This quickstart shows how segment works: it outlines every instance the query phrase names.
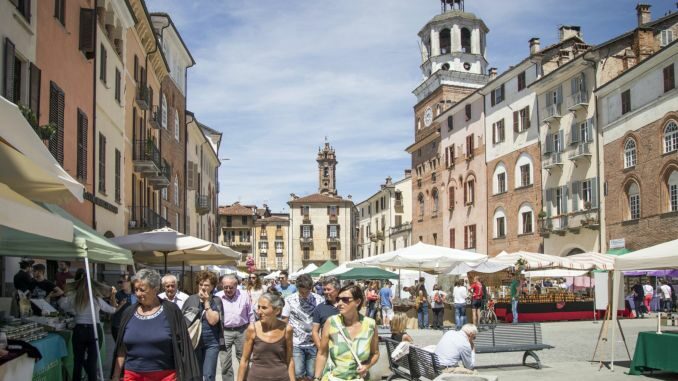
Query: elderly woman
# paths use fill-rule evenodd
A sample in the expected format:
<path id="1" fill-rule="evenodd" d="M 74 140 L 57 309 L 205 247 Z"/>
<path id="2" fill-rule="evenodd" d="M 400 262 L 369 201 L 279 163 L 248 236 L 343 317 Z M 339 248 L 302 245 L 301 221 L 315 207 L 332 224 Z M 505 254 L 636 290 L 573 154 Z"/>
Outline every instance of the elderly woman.
<path id="1" fill-rule="evenodd" d="M 200 381 L 201 377 L 184 318 L 176 304 L 158 298 L 161 281 L 160 275 L 154 270 L 142 269 L 135 276 L 134 288 L 138 303 L 126 310 L 122 318 L 114 356 L 114 364 L 111 380 L 115 381 L 119 380 L 124 366 L 124 381 L 176 381 Z"/>
<path id="2" fill-rule="evenodd" d="M 281 295 L 276 292 L 267 292 L 262 295 L 257 302 L 257 314 L 260 320 L 250 324 L 246 331 L 246 337 L 237 377 L 238 381 L 252 380 L 295 381 L 295 371 L 293 359 L 293 328 L 278 318 L 285 303 Z"/>
<path id="3" fill-rule="evenodd" d="M 195 352 L 197 357 L 199 368 L 202 369 L 202 376 L 204 381 L 214 381 L 216 376 L 216 367 L 220 349 L 224 344 L 223 324 L 219 324 L 223 319 L 223 305 L 219 299 L 212 294 L 217 282 L 217 277 L 215 273 L 203 270 L 197 274 L 197 279 L 198 293 L 188 297 L 183 306 L 182 311 L 186 319 L 186 323 L 189 327 L 196 319 L 201 319 L 201 337 Z"/>
<path id="4" fill-rule="evenodd" d="M 321 341 L 316 361 L 314 381 L 320 380 L 321 374 L 324 381 L 331 379 L 351 380 L 359 378 L 367 378 L 368 370 L 377 363 L 379 357 L 378 338 L 375 320 L 359 314 L 360 309 L 364 301 L 363 291 L 356 285 L 350 284 L 341 289 L 337 298 L 337 304 L 340 314 L 328 318 L 322 331 Z M 331 365 L 325 369 L 328 358 L 328 353 L 331 360 Z"/>

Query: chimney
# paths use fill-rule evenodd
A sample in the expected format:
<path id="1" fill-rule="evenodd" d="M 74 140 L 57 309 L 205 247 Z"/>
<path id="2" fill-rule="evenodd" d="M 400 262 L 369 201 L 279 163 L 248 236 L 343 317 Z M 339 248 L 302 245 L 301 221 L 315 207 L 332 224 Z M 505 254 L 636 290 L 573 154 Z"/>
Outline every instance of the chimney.
<path id="1" fill-rule="evenodd" d="M 651 4 L 639 3 L 636 7 L 637 14 L 638 26 L 639 27 L 651 21 L 651 12 L 650 10 Z"/>
<path id="2" fill-rule="evenodd" d="M 405 178 L 410 178 L 411 176 L 411 171 L 412 173 L 411 169 L 405 169 L 404 172 Z"/>
<path id="3" fill-rule="evenodd" d="M 530 55 L 533 55 L 539 52 L 540 50 L 540 38 L 534 37 L 529 40 Z"/>
<path id="4" fill-rule="evenodd" d="M 564 25 L 559 28 L 560 43 L 561 42 L 572 37 L 577 37 L 581 38 L 581 28 L 580 26 L 570 25 Z"/>
<path id="5" fill-rule="evenodd" d="M 493 67 L 489 69 L 489 75 L 491 81 L 497 77 L 497 68 L 495 67 Z"/>

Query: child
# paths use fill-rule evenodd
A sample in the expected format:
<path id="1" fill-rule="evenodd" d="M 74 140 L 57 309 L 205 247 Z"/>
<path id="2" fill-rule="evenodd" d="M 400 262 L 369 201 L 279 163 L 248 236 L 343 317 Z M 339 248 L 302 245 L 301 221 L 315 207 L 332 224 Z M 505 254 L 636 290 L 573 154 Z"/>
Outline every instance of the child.
<path id="1" fill-rule="evenodd" d="M 408 319 L 405 313 L 400 312 L 400 313 L 395 314 L 394 318 L 390 321 L 391 333 L 391 339 L 399 342 L 406 341 L 411 343 L 413 340 L 411 336 L 407 334 L 406 329 Z"/>

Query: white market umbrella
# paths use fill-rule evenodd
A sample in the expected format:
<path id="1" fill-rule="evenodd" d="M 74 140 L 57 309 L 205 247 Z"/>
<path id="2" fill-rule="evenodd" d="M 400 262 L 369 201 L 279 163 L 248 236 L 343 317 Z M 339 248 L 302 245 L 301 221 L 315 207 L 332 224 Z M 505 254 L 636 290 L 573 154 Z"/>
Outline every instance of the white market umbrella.
<path id="1" fill-rule="evenodd" d="M 586 252 L 588 253 L 577 254 L 568 256 L 567 259 L 573 262 L 578 264 L 582 270 L 612 270 L 614 267 L 614 261 L 617 256 L 609 254 L 604 254 L 593 252 Z"/>
<path id="2" fill-rule="evenodd" d="M 376 266 L 385 269 L 416 269 L 421 271 L 442 272 L 464 262 L 476 264 L 485 260 L 487 255 L 456 249 L 426 244 L 421 242 L 414 245 L 379 255 L 347 263 L 347 267 Z"/>
<path id="3" fill-rule="evenodd" d="M 15 104 L 0 96 L 0 181 L 25 197 L 32 200 L 59 204 L 76 200 L 82 203 L 84 186 L 65 171 L 54 158 L 40 138 L 26 120 L 21 112 Z"/>
<path id="4" fill-rule="evenodd" d="M 471 265 L 464 263 L 459 264 L 450 270 L 451 271 L 446 274 L 451 275 L 465 275 L 469 272 L 490 273 L 495 273 L 506 269 L 513 266 L 503 263 L 492 262 L 488 260 L 480 263 L 476 265 Z"/>
<path id="5" fill-rule="evenodd" d="M 510 253 L 502 252 L 495 257 L 488 260 L 489 262 L 514 266 L 518 260 L 522 260 L 525 262 L 524 269 L 528 270 L 532 270 L 554 268 L 579 269 L 577 264 L 564 257 L 555 256 L 546 254 L 521 251 Z"/>
<path id="6" fill-rule="evenodd" d="M 272 280 L 277 279 L 277 278 L 280 274 L 281 271 L 279 270 L 277 270 L 273 272 L 263 277 L 265 278 L 262 279 L 268 280 Z"/>
<path id="7" fill-rule="evenodd" d="M 557 269 L 548 269 L 546 270 L 525 271 L 522 273 L 526 276 L 533 278 L 551 278 L 572 277 L 576 277 L 585 275 L 590 272 L 587 270 L 579 270 Z"/>
<path id="8" fill-rule="evenodd" d="M 289 275 L 289 279 L 293 280 L 297 278 L 300 275 L 309 273 L 317 269 L 319 267 L 318 266 L 312 263 L 310 263 L 304 268 L 296 272 Z"/>

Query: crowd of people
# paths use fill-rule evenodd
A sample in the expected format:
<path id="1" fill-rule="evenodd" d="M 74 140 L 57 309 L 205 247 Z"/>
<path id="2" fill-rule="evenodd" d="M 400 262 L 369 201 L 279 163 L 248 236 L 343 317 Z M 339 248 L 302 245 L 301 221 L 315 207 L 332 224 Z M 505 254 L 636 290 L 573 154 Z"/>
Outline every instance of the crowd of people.
<path id="1" fill-rule="evenodd" d="M 657 311 L 670 312 L 675 308 L 676 302 L 676 295 L 674 289 L 666 279 L 658 280 L 657 290 L 653 286 L 651 281 L 647 280 L 644 284 L 639 280 L 632 285 L 630 295 L 633 299 L 635 318 L 644 318 L 646 314 L 652 313 L 652 302 L 656 295 L 659 300 Z"/>

